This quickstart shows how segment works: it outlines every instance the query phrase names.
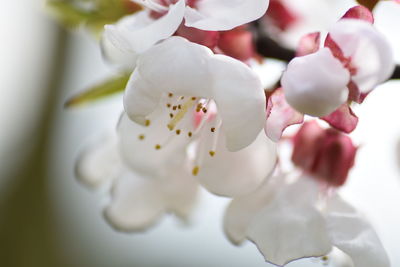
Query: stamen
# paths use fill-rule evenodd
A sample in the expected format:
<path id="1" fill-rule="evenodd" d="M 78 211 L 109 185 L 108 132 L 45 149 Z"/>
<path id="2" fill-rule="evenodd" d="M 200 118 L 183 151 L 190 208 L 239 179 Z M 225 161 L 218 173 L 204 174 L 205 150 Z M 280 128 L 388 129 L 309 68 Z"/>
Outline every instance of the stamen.
<path id="1" fill-rule="evenodd" d="M 215 153 L 215 151 L 211 150 L 210 149 L 209 153 L 211 157 L 214 157 Z"/>
<path id="2" fill-rule="evenodd" d="M 161 149 L 161 145 L 160 144 L 156 144 L 155 147 L 156 150 L 160 150 Z"/>
<path id="3" fill-rule="evenodd" d="M 177 106 L 173 106 L 172 109 L 175 111 L 177 108 Z"/>
<path id="4" fill-rule="evenodd" d="M 170 131 L 174 130 L 174 129 L 179 122 L 180 122 L 187 112 L 189 108 L 193 106 L 194 102 L 192 99 L 190 99 L 184 103 L 181 110 L 179 110 L 167 126 Z"/>
<path id="5" fill-rule="evenodd" d="M 199 166 L 195 166 L 192 170 L 192 172 L 193 176 L 197 176 L 199 172 L 200 167 Z"/>
<path id="6" fill-rule="evenodd" d="M 151 121 L 147 119 L 145 122 L 145 126 L 147 127 L 150 126 L 151 122 Z"/>
<path id="7" fill-rule="evenodd" d="M 202 109 L 203 113 L 207 113 L 207 109 L 203 107 Z"/>
<path id="8" fill-rule="evenodd" d="M 144 134 L 140 134 L 138 137 L 139 140 L 144 140 L 145 139 L 145 135 Z"/>
<path id="9" fill-rule="evenodd" d="M 216 129 L 214 128 L 216 127 L 212 127 L 211 130 L 212 133 L 214 133 Z"/>
<path id="10" fill-rule="evenodd" d="M 211 149 L 209 153 L 211 157 L 215 156 L 217 145 L 218 143 L 219 133 L 218 133 L 222 124 L 222 123 L 221 119 L 218 119 L 216 128 L 211 128 L 211 132 L 214 133 L 213 138 L 212 148 Z"/>
<path id="11" fill-rule="evenodd" d="M 171 113 L 169 114 L 170 118 L 173 118 L 174 117 L 173 113 Z"/>
<path id="12" fill-rule="evenodd" d="M 172 98 L 174 96 L 172 95 L 174 94 L 170 93 L 169 92 L 168 97 Z"/>
<path id="13" fill-rule="evenodd" d="M 171 104 L 169 103 L 166 104 L 167 108 L 171 108 Z"/>
<path id="14" fill-rule="evenodd" d="M 176 132 L 177 135 L 180 135 L 181 131 L 180 129 L 177 129 Z"/>
<path id="15" fill-rule="evenodd" d="M 188 137 L 192 137 L 193 133 L 192 135 L 192 132 L 188 132 Z"/>

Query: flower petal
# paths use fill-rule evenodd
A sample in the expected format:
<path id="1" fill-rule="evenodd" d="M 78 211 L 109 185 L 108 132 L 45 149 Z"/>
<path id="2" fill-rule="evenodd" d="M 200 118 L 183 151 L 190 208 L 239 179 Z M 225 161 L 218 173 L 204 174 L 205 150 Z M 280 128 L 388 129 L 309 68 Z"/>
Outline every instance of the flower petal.
<path id="1" fill-rule="evenodd" d="M 218 110 L 223 122 L 222 127 L 226 135 L 228 148 L 233 151 L 241 149 L 252 143 L 264 126 L 265 114 L 265 97 L 261 82 L 256 74 L 245 64 L 232 58 L 221 55 L 215 55 L 206 47 L 192 43 L 180 37 L 172 37 L 167 40 L 155 46 L 140 56 L 137 67 L 128 83 L 124 98 L 124 104 L 126 112 L 131 119 L 143 124 L 146 116 L 156 109 L 162 96 L 170 92 L 175 95 L 205 98 L 215 100 Z"/>
<path id="2" fill-rule="evenodd" d="M 256 189 L 268 178 L 275 166 L 277 160 L 276 149 L 276 145 L 267 138 L 264 133 L 260 133 L 257 139 L 249 146 L 237 152 L 231 152 L 227 150 L 223 134 L 219 138 L 215 156 L 205 155 L 197 177 L 199 181 L 203 186 L 214 194 L 232 197 L 235 197 L 248 194 Z M 201 144 L 202 147 L 212 147 L 212 137 L 207 144 Z"/>
<path id="3" fill-rule="evenodd" d="M 311 33 L 307 34 L 300 39 L 299 44 L 296 51 L 296 56 L 304 56 L 318 51 L 320 47 L 320 32 L 314 32 L 316 33 Z"/>
<path id="4" fill-rule="evenodd" d="M 266 119 L 265 131 L 266 135 L 273 141 L 277 142 L 281 137 L 285 129 L 290 125 L 302 123 L 304 119 L 304 115 L 298 112 L 291 107 L 286 101 L 285 97 L 281 88 L 275 90 L 268 99 L 268 106 L 269 110 L 267 120 Z"/>
<path id="5" fill-rule="evenodd" d="M 253 21 L 263 16 L 268 8 L 269 0 L 203 0 L 196 3 L 196 10 L 190 7 L 186 7 L 185 16 L 185 25 L 189 27 L 193 27 L 204 30 L 217 31 L 223 31 L 232 29 L 236 27 Z"/>
<path id="6" fill-rule="evenodd" d="M 331 198 L 328 204 L 326 220 L 329 232 L 334 246 L 335 246 L 350 256 L 352 259 L 354 267 L 389 267 L 390 263 L 387 255 L 377 235 L 371 226 L 362 215 L 361 215 L 351 206 L 338 196 L 336 195 Z"/>
<path id="7" fill-rule="evenodd" d="M 82 153 L 77 161 L 76 167 L 76 171 L 77 177 L 79 181 L 90 188 L 95 188 L 99 186 L 108 180 L 111 180 L 117 177 L 121 173 L 122 169 L 122 165 L 118 150 L 116 138 L 107 138 L 102 140 L 91 147 L 87 149 Z"/>
<path id="8" fill-rule="evenodd" d="M 301 113 L 319 117 L 324 116 L 332 112 L 347 100 L 348 90 L 346 86 L 349 82 L 350 76 L 349 72 L 344 68 L 339 60 L 337 60 L 327 48 L 323 48 L 317 52 L 301 57 L 296 57 L 289 63 L 286 71 L 285 71 L 281 80 L 286 99 L 289 104 Z"/>
<path id="9" fill-rule="evenodd" d="M 235 198 L 232 200 L 226 210 L 224 217 L 224 229 L 225 233 L 231 242 L 237 245 L 241 244 L 246 238 L 248 226 L 257 213 L 273 199 L 280 188 L 281 184 L 285 182 L 285 176 L 277 175 L 263 184 L 255 191 L 249 194 Z"/>
<path id="10" fill-rule="evenodd" d="M 336 42 L 343 52 L 344 56 L 351 58 L 351 65 L 356 68 L 356 73 L 352 77 L 352 79 L 360 89 L 362 94 L 371 90 L 377 85 L 388 79 L 393 72 L 395 66 L 391 47 L 383 35 L 378 32 L 370 23 L 364 21 L 352 19 L 340 19 L 330 30 L 330 37 Z"/>
<path id="11" fill-rule="evenodd" d="M 173 34 L 178 28 L 182 21 L 185 8 L 185 0 L 180 0 L 175 5 L 171 5 L 167 14 L 157 20 L 153 20 L 150 16 L 148 11 L 143 11 L 127 17 L 114 25 L 106 25 L 103 38 L 103 47 L 106 55 L 110 55 L 110 59 L 121 59 L 121 56 L 115 57 L 115 55 L 126 54 L 131 54 L 131 57 L 135 57 L 139 53 L 143 52 L 159 41 L 167 38 Z"/>
<path id="12" fill-rule="evenodd" d="M 183 164 L 186 156 L 185 148 L 189 142 L 188 138 L 173 137 L 175 133 L 171 133 L 166 126 L 168 119 L 169 121 L 168 113 L 164 113 L 157 109 L 152 115 L 156 118 L 148 121 L 150 125 L 144 126 L 131 121 L 125 113 L 121 117 L 117 127 L 119 138 L 119 146 L 120 152 L 125 164 L 134 171 L 153 177 L 157 177 L 164 174 L 167 169 L 174 164 Z M 164 144 L 168 139 L 169 135 L 171 139 L 165 147 Z M 159 149 L 155 149 L 157 145 L 161 145 Z"/>
<path id="13" fill-rule="evenodd" d="M 367 8 L 361 5 L 359 5 L 349 9 L 342 18 L 351 18 L 356 19 L 363 20 L 372 24 L 374 23 L 374 18 L 372 12 Z"/>
<path id="14" fill-rule="evenodd" d="M 302 177 L 296 183 L 287 187 L 268 205 L 257 214 L 252 221 L 247 232 L 249 239 L 253 241 L 264 256 L 267 261 L 277 265 L 282 266 L 291 261 L 305 257 L 316 257 L 325 255 L 331 251 L 331 244 L 327 232 L 324 218 L 313 204 L 318 193 L 318 187 L 310 178 Z"/>
<path id="15" fill-rule="evenodd" d="M 358 123 L 358 117 L 354 114 L 352 110 L 348 104 L 344 104 L 341 106 L 336 110 L 332 113 L 326 116 L 320 118 L 328 122 L 333 128 L 337 129 L 346 133 L 351 133 L 356 127 Z"/>
<path id="16" fill-rule="evenodd" d="M 112 192 L 112 202 L 104 209 L 104 215 L 108 222 L 117 230 L 126 232 L 133 231 L 141 231 L 146 229 L 156 222 L 164 212 L 165 208 L 165 202 L 163 196 L 162 189 L 157 179 L 145 179 L 132 172 L 126 172 L 125 175 L 116 180 Z"/>

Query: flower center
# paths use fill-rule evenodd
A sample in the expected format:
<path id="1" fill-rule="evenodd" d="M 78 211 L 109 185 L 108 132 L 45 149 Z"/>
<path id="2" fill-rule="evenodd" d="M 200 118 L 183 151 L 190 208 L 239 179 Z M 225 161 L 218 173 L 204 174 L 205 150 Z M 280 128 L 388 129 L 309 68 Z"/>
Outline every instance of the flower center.
<path id="1" fill-rule="evenodd" d="M 216 150 L 218 142 L 218 138 L 222 122 L 217 113 L 216 105 L 213 100 L 191 96 L 176 96 L 171 93 L 167 93 L 161 100 L 162 109 L 161 114 L 156 114 L 163 117 L 155 122 L 165 124 L 166 127 L 160 127 L 167 131 L 158 133 L 166 139 L 152 145 L 155 150 L 161 150 L 166 147 L 169 143 L 177 138 L 188 138 L 193 140 L 187 140 L 187 145 L 194 144 L 195 148 L 188 155 L 193 161 L 192 175 L 198 175 L 205 156 L 214 157 L 217 152 Z M 146 137 L 144 133 L 138 135 L 138 141 L 145 141 Z M 150 127 L 154 121 L 150 118 L 146 120 L 145 126 Z M 158 131 L 161 129 L 157 127 Z"/>

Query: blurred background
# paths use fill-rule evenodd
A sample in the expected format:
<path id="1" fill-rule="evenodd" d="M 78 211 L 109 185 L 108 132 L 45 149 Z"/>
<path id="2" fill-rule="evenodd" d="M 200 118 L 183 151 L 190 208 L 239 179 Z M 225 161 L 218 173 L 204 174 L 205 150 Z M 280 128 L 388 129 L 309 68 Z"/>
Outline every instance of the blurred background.
<path id="1" fill-rule="evenodd" d="M 102 60 L 98 44 L 95 38 L 83 30 L 72 32 L 62 29 L 44 9 L 44 4 L 39 1 L 20 0 L 16 1 L 3 1 L 0 11 L 0 141 L 0 266 L 9 267 L 125 267 L 132 266 L 136 267 L 265 266 L 269 266 L 253 244 L 249 242 L 238 248 L 229 243 L 222 232 L 222 215 L 228 200 L 202 192 L 196 211 L 188 224 L 179 223 L 175 218 L 166 216 L 156 227 L 145 233 L 123 234 L 116 232 L 106 224 L 101 215 L 101 210 L 104 203 L 104 192 L 91 193 L 76 181 L 74 173 L 74 164 L 79 153 L 93 139 L 113 130 L 122 110 L 121 95 L 88 106 L 69 109 L 64 108 L 65 101 L 75 93 L 102 80 L 116 71 Z M 392 261 L 392 266 L 400 266 L 399 244 L 400 240 L 400 122 L 398 118 L 400 111 L 400 81 L 391 81 L 377 88 L 356 111 L 360 118 L 360 123 L 353 135 L 357 143 L 361 145 L 355 168 L 351 173 L 350 181 L 343 190 L 345 197 L 364 212 L 373 222 Z M 312 18 L 308 29 L 301 31 L 314 31 L 322 29 L 336 20 L 348 7 L 354 5 L 353 1 L 313 0 L 293 1 L 294 6 Z M 379 4 L 375 11 L 377 27 L 388 37 L 395 51 L 396 59 L 400 63 L 400 36 L 397 29 L 400 24 L 400 6 L 388 1 Z M 286 266 L 322 266 L 321 262 L 303 260 Z"/>

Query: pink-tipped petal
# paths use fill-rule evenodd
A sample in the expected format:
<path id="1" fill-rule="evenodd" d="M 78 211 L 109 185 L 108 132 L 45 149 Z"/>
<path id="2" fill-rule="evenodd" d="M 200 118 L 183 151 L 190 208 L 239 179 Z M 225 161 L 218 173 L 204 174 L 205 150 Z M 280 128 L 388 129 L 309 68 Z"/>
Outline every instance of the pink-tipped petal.
<path id="1" fill-rule="evenodd" d="M 332 127 L 343 132 L 347 133 L 351 133 L 356 127 L 358 123 L 358 117 L 354 114 L 352 110 L 347 104 L 344 104 L 332 113 L 326 116 L 320 118 L 322 119 L 329 123 Z"/>
<path id="2" fill-rule="evenodd" d="M 344 15 L 342 18 L 343 19 L 344 18 L 357 19 L 366 21 L 372 24 L 374 23 L 374 18 L 372 12 L 367 8 L 363 6 L 359 5 L 349 9 Z"/>
<path id="3" fill-rule="evenodd" d="M 291 107 L 286 101 L 285 97 L 281 88 L 275 90 L 268 99 L 268 111 L 266 123 L 265 130 L 266 135 L 272 140 L 276 142 L 280 139 L 282 135 L 284 130 L 290 125 L 302 123 L 304 119 L 304 115 L 298 112 Z"/>
<path id="4" fill-rule="evenodd" d="M 300 39 L 299 44 L 296 51 L 296 56 L 304 56 L 315 52 L 319 50 L 320 44 L 320 32 L 313 32 L 315 33 L 311 33 L 307 34 Z"/>

